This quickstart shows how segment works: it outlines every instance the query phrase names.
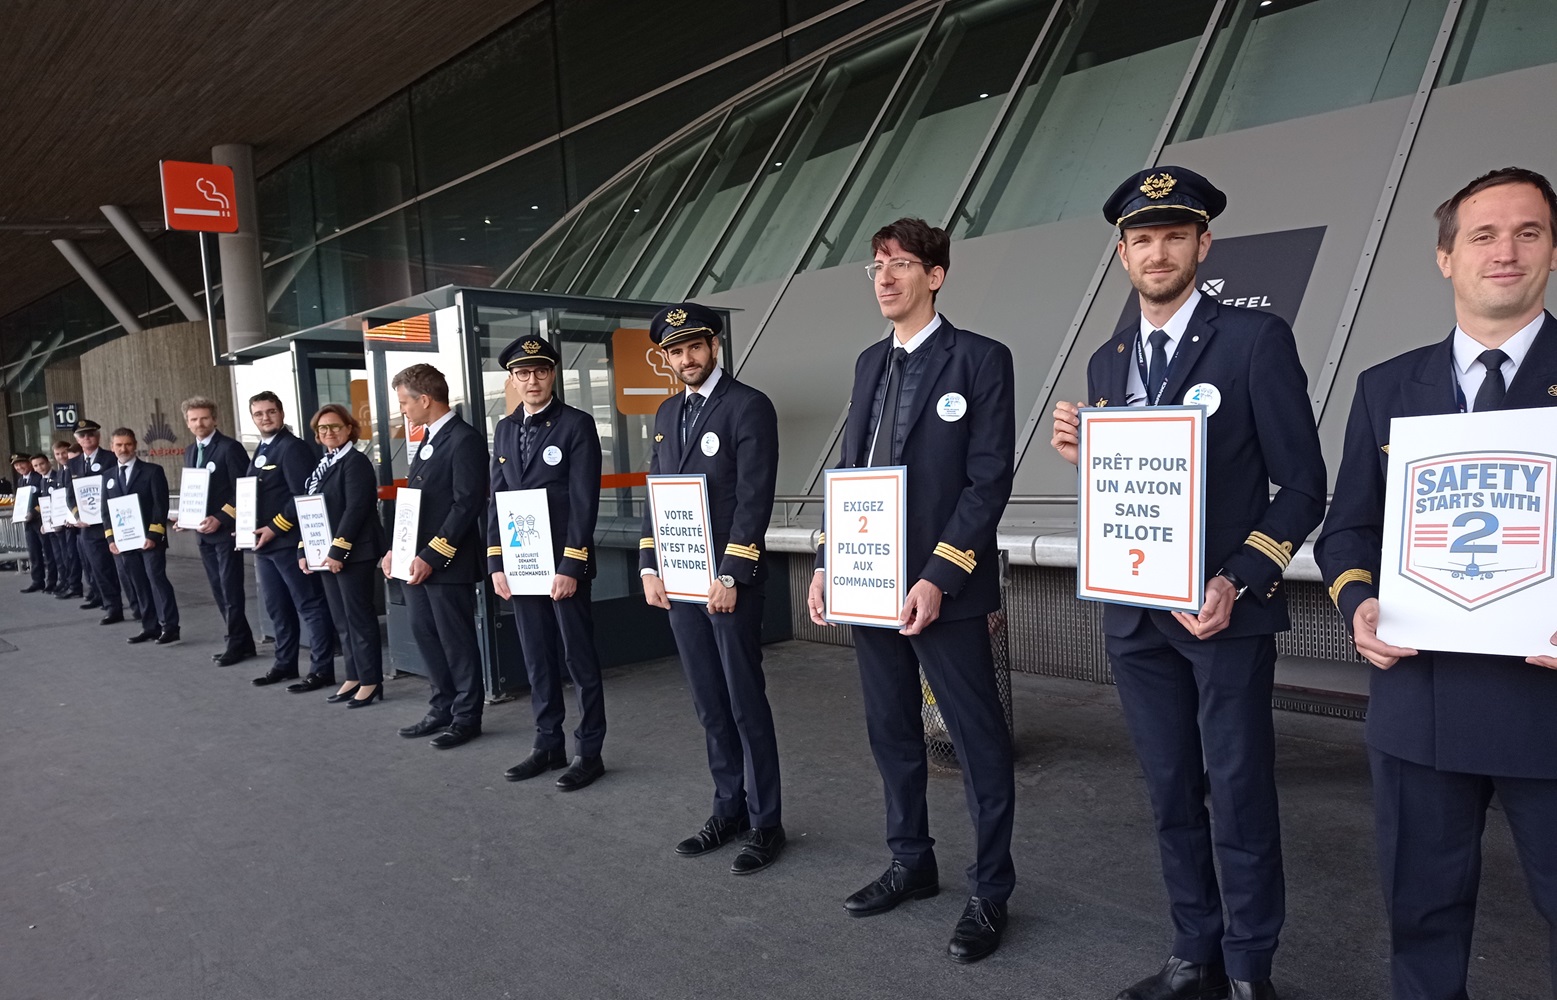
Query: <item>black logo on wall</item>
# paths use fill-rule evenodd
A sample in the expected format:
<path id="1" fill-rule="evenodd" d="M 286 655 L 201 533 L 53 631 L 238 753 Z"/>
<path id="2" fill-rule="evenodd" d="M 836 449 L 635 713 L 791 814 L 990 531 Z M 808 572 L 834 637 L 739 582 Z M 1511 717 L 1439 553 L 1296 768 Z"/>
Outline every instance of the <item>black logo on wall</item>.
<path id="1" fill-rule="evenodd" d="M 154 399 L 154 409 L 150 416 L 150 421 L 143 438 L 143 443 L 148 445 L 157 441 L 166 441 L 171 442 L 175 440 L 175 435 L 168 422 L 166 413 L 161 410 L 160 399 Z"/>
<path id="2" fill-rule="evenodd" d="M 1201 294 L 1227 305 L 1259 309 L 1279 316 L 1294 326 L 1326 229 L 1322 226 L 1214 240 L 1205 261 L 1198 266 L 1196 284 Z M 1131 288 L 1120 316 L 1120 327 L 1140 315 L 1135 291 Z"/>

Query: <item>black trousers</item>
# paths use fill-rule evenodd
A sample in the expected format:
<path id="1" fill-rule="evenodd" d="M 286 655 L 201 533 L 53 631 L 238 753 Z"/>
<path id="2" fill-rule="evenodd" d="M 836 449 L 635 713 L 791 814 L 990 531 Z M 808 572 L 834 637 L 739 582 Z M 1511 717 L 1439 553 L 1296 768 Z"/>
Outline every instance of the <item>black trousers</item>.
<path id="1" fill-rule="evenodd" d="M 1557 845 L 1551 833 L 1557 828 L 1557 780 L 1508 778 L 1441 771 L 1370 748 L 1380 871 L 1390 929 L 1392 994 L 1394 1000 L 1465 1000 L 1482 861 L 1482 842 L 1489 804 L 1495 792 L 1508 821 L 1533 903 L 1546 922 L 1554 997 L 1557 993 Z"/>
<path id="2" fill-rule="evenodd" d="M 131 578 L 138 594 L 144 595 L 141 611 L 142 630 L 146 632 L 163 631 L 180 628 L 180 621 L 175 594 L 166 574 L 166 548 L 160 545 L 149 549 L 136 549 L 120 552 L 119 558 L 127 576 Z"/>
<path id="3" fill-rule="evenodd" d="M 476 583 L 443 584 L 426 582 L 415 586 L 403 584 L 403 592 L 411 619 L 413 636 L 427 666 L 431 690 L 429 717 L 439 720 L 447 719 L 452 723 L 479 728 L 484 705 L 485 692 L 475 626 Z"/>
<path id="4" fill-rule="evenodd" d="M 97 570 L 90 551 L 89 538 L 94 532 L 101 533 L 95 526 L 81 529 L 76 529 L 75 534 L 76 553 L 86 597 L 90 600 L 95 599 L 100 600 L 101 596 L 97 582 Z"/>
<path id="5" fill-rule="evenodd" d="M 579 722 L 574 732 L 576 753 L 581 756 L 600 756 L 607 724 L 606 720 L 600 667 L 593 634 L 591 581 L 580 580 L 574 596 L 555 602 L 548 596 L 513 596 L 511 602 L 532 691 L 532 708 L 536 722 L 535 749 L 558 749 L 566 746 L 563 724 L 565 719 L 564 666 L 577 691 Z"/>
<path id="6" fill-rule="evenodd" d="M 762 586 L 737 585 L 737 603 L 732 613 L 709 614 L 703 605 L 672 601 L 670 621 L 698 718 L 705 731 L 708 762 L 715 785 L 712 815 L 728 819 L 748 815 L 754 827 L 772 827 L 782 823 L 781 785 L 774 722 L 765 691 L 760 634 L 765 594 Z"/>
<path id="7" fill-rule="evenodd" d="M 858 627 L 853 630 L 860 672 L 868 735 L 884 788 L 888 845 L 895 860 L 912 869 L 937 868 L 926 805 L 927 769 L 920 676 L 922 666 L 961 762 L 966 802 L 976 835 L 976 858 L 967 870 L 971 894 L 1003 903 L 1016 885 L 1010 848 L 1014 821 L 1015 795 L 1011 741 L 997 686 L 986 616 L 972 618 L 934 622 L 918 636 L 907 637 L 890 628 Z"/>
<path id="8" fill-rule="evenodd" d="M 92 526 L 82 532 L 81 543 L 85 560 L 90 564 L 97 589 L 97 595 L 106 613 L 111 614 L 122 613 L 122 593 L 117 562 L 109 549 L 109 544 L 100 526 Z"/>
<path id="9" fill-rule="evenodd" d="M 57 589 L 58 593 L 80 592 L 82 588 L 82 570 L 79 552 L 78 540 L 80 529 L 68 527 L 57 529 L 54 534 L 60 562 L 60 576 Z"/>
<path id="10" fill-rule="evenodd" d="M 324 571 L 316 573 L 322 584 L 332 620 L 335 625 L 345 666 L 345 677 L 365 685 L 377 685 L 383 683 L 382 656 L 378 619 L 374 606 L 375 574 L 379 572 L 377 560 L 346 562 L 339 574 Z"/>
<path id="11" fill-rule="evenodd" d="M 224 622 L 227 648 L 233 650 L 253 649 L 254 637 L 246 615 L 246 597 L 244 585 L 245 569 L 243 552 L 235 549 L 230 536 L 217 535 L 217 543 L 208 543 L 202 539 L 197 543 L 203 566 L 220 614 Z"/>
<path id="12" fill-rule="evenodd" d="M 45 535 L 39 528 L 30 523 L 26 527 L 27 542 L 33 583 L 52 591 L 57 583 L 58 571 L 57 558 L 54 551 L 52 534 Z"/>
<path id="13" fill-rule="evenodd" d="M 1273 635 L 1208 640 L 1170 639 L 1145 615 L 1130 636 L 1106 636 L 1106 647 L 1128 727 L 1143 772 L 1155 817 L 1159 848 L 1175 934 L 1172 955 L 1197 963 L 1224 961 L 1230 977 L 1243 980 L 1268 979 L 1285 914 L 1284 880 L 1274 768 L 1274 730 L 1271 705 L 1276 649 Z M 1213 858 L 1222 865 L 1220 888 Z M 1209 789 L 1211 812 L 1204 805 Z"/>
<path id="14" fill-rule="evenodd" d="M 296 549 L 272 542 L 277 552 L 262 550 L 257 553 L 256 566 L 265 609 L 275 631 L 274 668 L 284 673 L 297 673 L 300 642 L 300 621 L 308 625 L 310 644 L 310 674 L 333 680 L 335 632 L 321 584 L 317 577 L 304 574 L 297 562 Z"/>

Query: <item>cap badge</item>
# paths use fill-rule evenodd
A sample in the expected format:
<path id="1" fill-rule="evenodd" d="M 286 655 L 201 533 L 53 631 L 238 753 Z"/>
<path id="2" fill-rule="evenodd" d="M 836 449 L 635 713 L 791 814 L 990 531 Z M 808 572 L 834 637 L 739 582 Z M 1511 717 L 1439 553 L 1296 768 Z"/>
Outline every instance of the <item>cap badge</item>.
<path id="1" fill-rule="evenodd" d="M 679 308 L 671 310 L 666 316 L 665 320 L 667 324 L 672 327 L 681 327 L 687 320 L 687 314 L 685 310 Z"/>
<path id="2" fill-rule="evenodd" d="M 534 355 L 540 351 L 542 346 L 539 341 L 533 340 L 527 340 L 522 343 L 522 348 L 525 353 L 529 355 Z"/>
<path id="3" fill-rule="evenodd" d="M 1176 179 L 1167 173 L 1163 173 L 1148 176 L 1140 187 L 1141 191 L 1148 197 L 1155 200 L 1165 197 L 1171 192 L 1176 184 Z"/>

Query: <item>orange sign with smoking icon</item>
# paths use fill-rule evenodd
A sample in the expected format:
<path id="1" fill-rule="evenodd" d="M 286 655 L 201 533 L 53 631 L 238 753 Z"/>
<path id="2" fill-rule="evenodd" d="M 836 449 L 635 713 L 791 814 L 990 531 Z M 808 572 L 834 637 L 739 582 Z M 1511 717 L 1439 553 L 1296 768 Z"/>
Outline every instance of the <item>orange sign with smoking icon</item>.
<path id="1" fill-rule="evenodd" d="M 624 415 L 653 415 L 664 401 L 682 388 L 681 382 L 650 337 L 648 329 L 620 328 L 613 332 L 612 353 L 615 382 L 615 401 L 617 410 Z"/>

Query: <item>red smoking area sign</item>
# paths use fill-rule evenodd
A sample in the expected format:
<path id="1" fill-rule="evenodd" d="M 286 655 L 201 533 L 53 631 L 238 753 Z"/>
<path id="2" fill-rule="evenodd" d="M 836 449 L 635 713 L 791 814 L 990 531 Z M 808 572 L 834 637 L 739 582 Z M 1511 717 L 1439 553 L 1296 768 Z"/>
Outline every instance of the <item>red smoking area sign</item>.
<path id="1" fill-rule="evenodd" d="M 161 179 L 166 228 L 170 230 L 227 233 L 235 232 L 240 228 L 235 205 L 235 181 L 231 168 L 215 164 L 160 160 Z"/>

